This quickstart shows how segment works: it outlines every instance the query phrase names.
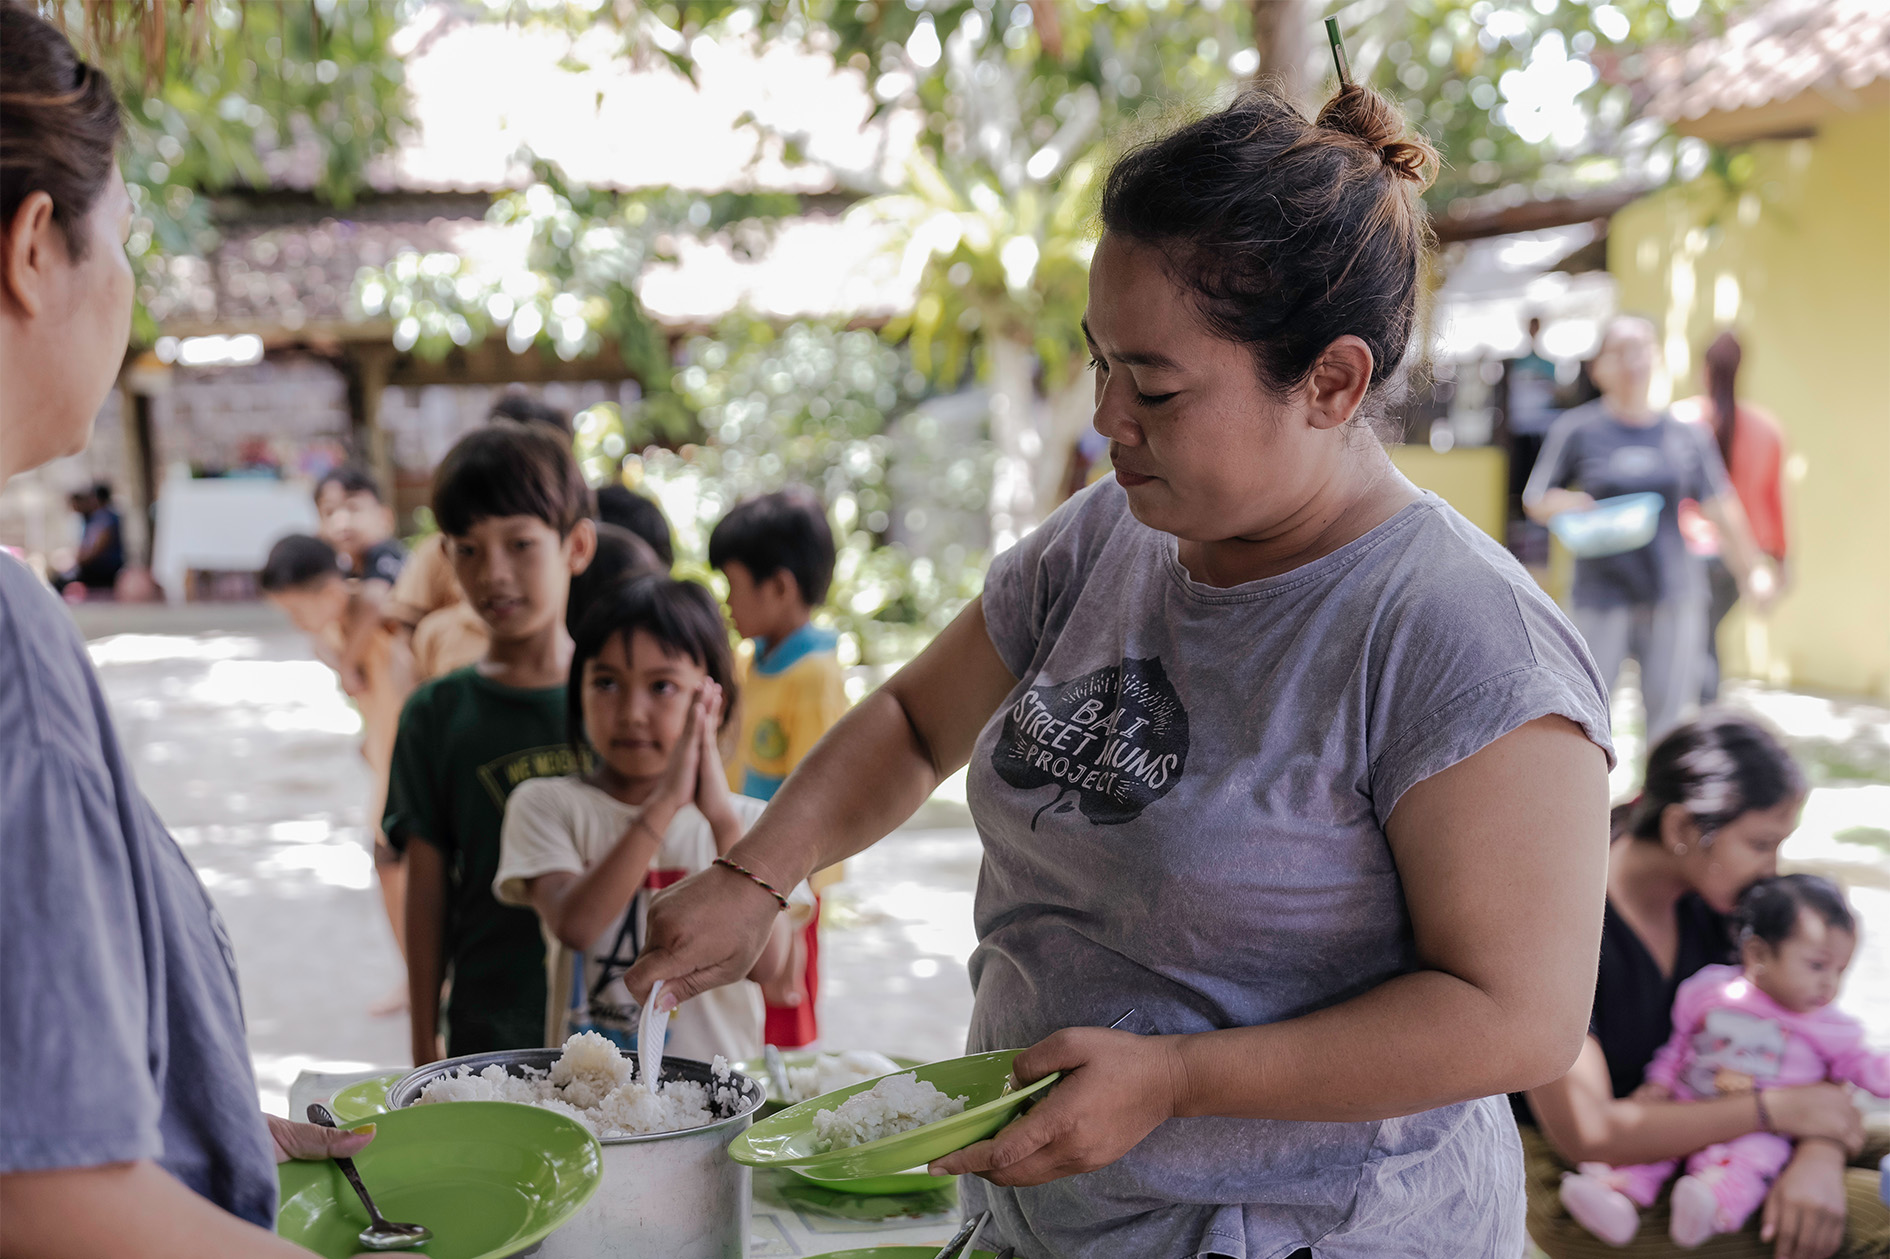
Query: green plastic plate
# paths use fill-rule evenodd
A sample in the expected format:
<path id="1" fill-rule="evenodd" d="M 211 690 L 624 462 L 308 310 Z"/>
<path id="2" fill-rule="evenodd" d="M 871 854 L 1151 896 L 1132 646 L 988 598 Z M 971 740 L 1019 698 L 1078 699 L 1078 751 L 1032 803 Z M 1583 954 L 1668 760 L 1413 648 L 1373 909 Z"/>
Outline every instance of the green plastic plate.
<path id="1" fill-rule="evenodd" d="M 407 1071 L 395 1071 L 352 1084 L 338 1091 L 328 1104 L 340 1124 L 351 1125 L 385 1112 L 387 1090 L 406 1075 Z"/>
<path id="2" fill-rule="evenodd" d="M 1012 1060 L 1021 1050 L 1007 1050 L 942 1061 L 916 1068 L 914 1074 L 950 1096 L 967 1096 L 967 1109 L 961 1114 L 862 1145 L 819 1153 L 813 1121 L 816 1111 L 835 1108 L 847 1098 L 870 1089 L 875 1081 L 865 1081 L 792 1106 L 750 1128 L 731 1143 L 728 1151 L 736 1161 L 758 1167 L 788 1167 L 828 1179 L 888 1176 L 903 1173 L 994 1135 L 1029 1102 L 1059 1078 L 1056 1072 L 1023 1088 L 1007 1090 Z"/>
<path id="3" fill-rule="evenodd" d="M 757 1119 L 766 1118 L 786 1108 L 788 1104 L 779 1097 L 765 1059 L 751 1059 L 733 1063 L 736 1070 L 754 1079 L 763 1085 L 767 1099 L 757 1114 Z M 802 1050 L 783 1050 L 783 1059 L 790 1068 L 810 1066 L 819 1055 L 820 1051 Z M 921 1066 L 920 1060 L 892 1055 L 887 1056 L 902 1070 Z"/>
<path id="4" fill-rule="evenodd" d="M 585 1128 L 568 1118 L 537 1107 L 497 1102 L 461 1102 L 453 1104 L 416 1106 L 376 1116 L 377 1136 L 355 1159 L 360 1174 L 387 1219 L 424 1224 L 436 1235 L 419 1253 L 434 1259 L 503 1259 L 537 1243 L 561 1225 L 589 1200 L 602 1178 L 601 1145 Z M 356 1234 L 368 1223 L 365 1211 L 333 1161 L 296 1161 L 278 1166 L 281 1200 L 277 1233 L 329 1259 L 345 1259 L 360 1252 Z"/>
<path id="5" fill-rule="evenodd" d="M 807 1183 L 837 1192 L 866 1196 L 899 1195 L 935 1191 L 950 1183 L 951 1178 L 935 1176 L 922 1169 L 880 1176 L 860 1177 L 828 1177 L 812 1174 L 800 1167 L 786 1167 L 788 1173 Z"/>

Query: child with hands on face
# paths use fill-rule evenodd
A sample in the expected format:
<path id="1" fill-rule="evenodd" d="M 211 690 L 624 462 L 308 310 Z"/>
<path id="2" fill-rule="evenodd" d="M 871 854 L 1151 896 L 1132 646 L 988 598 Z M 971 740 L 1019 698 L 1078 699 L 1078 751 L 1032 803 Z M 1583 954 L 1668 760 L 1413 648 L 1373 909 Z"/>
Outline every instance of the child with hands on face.
<path id="1" fill-rule="evenodd" d="M 1840 889 L 1828 880 L 1798 873 L 1762 880 L 1744 893 L 1739 906 L 1741 965 L 1706 966 L 1681 985 L 1674 1002 L 1672 1037 L 1655 1056 L 1635 1097 L 1650 1100 L 1701 1100 L 1733 1093 L 1755 1093 L 1762 1121 L 1766 1089 L 1833 1081 L 1855 1085 L 1881 1097 L 1890 1097 L 1890 1053 L 1872 1052 L 1864 1042 L 1864 1028 L 1855 1018 L 1831 1007 L 1856 947 L 1856 923 Z M 1694 1153 L 1671 1193 L 1671 1239 L 1682 1248 L 1695 1248 L 1712 1236 L 1738 1231 L 1764 1201 L 1771 1184 L 1792 1157 L 1792 1141 L 1774 1131 L 1757 1131 Z M 1625 1167 L 1587 1162 L 1562 1182 L 1560 1196 L 1572 1217 L 1600 1239 L 1618 1247 L 1628 1244 L 1640 1229 L 1639 1208 L 1651 1206 L 1678 1166 L 1678 1159 Z"/>
<path id="2" fill-rule="evenodd" d="M 572 745 L 587 767 L 576 775 L 524 782 L 508 802 L 494 893 L 504 903 L 531 906 L 539 915 L 548 946 L 547 1044 L 583 1030 L 599 1031 L 627 1051 L 634 1049 L 640 1008 L 621 981 L 645 942 L 649 896 L 726 855 L 765 807 L 730 791 L 719 743 L 733 700 L 733 662 L 720 612 L 704 587 L 663 577 L 645 577 L 600 595 L 578 626 L 569 682 Z M 764 1007 L 760 983 L 774 980 L 789 960 L 792 932 L 811 918 L 813 899 L 804 886 L 796 890 L 747 980 L 702 994 L 678 1008 L 667 1037 L 667 1051 L 692 1059 L 759 1057 L 763 1048 Z"/>

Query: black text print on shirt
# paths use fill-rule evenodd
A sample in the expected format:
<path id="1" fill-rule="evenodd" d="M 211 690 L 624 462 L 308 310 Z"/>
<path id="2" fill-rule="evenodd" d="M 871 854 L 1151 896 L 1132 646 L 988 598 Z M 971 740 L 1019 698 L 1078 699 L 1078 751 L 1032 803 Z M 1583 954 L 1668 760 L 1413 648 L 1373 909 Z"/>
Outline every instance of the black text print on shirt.
<path id="1" fill-rule="evenodd" d="M 1006 783 L 1023 790 L 1056 786 L 1056 796 L 1033 816 L 1033 831 L 1046 810 L 1065 814 L 1077 806 L 1093 824 L 1109 825 L 1129 822 L 1169 791 L 1185 769 L 1189 738 L 1187 714 L 1159 659 L 1149 657 L 1102 667 L 1068 683 L 1031 685 L 1009 708 L 993 757 L 993 769 Z"/>

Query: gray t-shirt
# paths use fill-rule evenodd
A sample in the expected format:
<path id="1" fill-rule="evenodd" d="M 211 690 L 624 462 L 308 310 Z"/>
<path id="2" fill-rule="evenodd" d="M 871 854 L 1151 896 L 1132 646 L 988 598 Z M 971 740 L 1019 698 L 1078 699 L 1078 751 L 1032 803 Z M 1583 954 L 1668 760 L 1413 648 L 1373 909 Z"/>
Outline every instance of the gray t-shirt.
<path id="1" fill-rule="evenodd" d="M 1280 1022 L 1342 1002 L 1420 965 L 1384 825 L 1404 792 L 1534 718 L 1562 713 L 1611 754 L 1606 691 L 1575 631 L 1509 554 L 1431 494 L 1341 549 L 1289 573 L 1224 589 L 1194 583 L 1177 560 L 1177 539 L 1138 523 L 1117 483 L 1108 480 L 1079 495 L 991 567 L 983 595 L 991 641 L 1020 684 L 982 733 L 970 762 L 970 803 L 985 849 L 977 896 L 971 1052 L 1029 1045 L 1064 1026 L 1104 1025 L 1135 1006 L 1134 1031 L 1174 1034 Z M 1500 1096 L 1376 1123 L 1314 1123 L 1217 1118 L 1168 1120 L 1112 1166 L 1017 1191 L 966 1180 L 967 1200 L 995 1211 L 993 1238 L 1045 1259 L 1104 1254 L 1272 1259 L 1308 1245 L 1323 1259 L 1422 1254 L 1512 1259 L 1522 1250 L 1523 1178 L 1515 1126 Z"/>
<path id="2" fill-rule="evenodd" d="M 1647 546 L 1617 555 L 1577 559 L 1571 601 L 1578 608 L 1605 608 L 1658 604 L 1677 599 L 1704 599 L 1706 592 L 1704 565 L 1689 552 L 1679 528 L 1679 504 L 1686 499 L 1703 502 L 1729 492 L 1730 486 L 1718 449 L 1703 426 L 1683 424 L 1664 412 L 1650 425 L 1630 425 L 1618 419 L 1601 399 L 1566 412 L 1552 425 L 1525 492 L 1531 499 L 1551 488 L 1574 488 L 1599 499 L 1644 492 L 1660 493 L 1664 500 L 1655 536 Z"/>
<path id="3" fill-rule="evenodd" d="M 140 791 L 120 752 L 108 710 L 75 627 L 61 606 L 19 563 L 0 552 L 0 959 L 0 1173 L 85 1167 L 150 1158 L 216 1205 L 264 1227 L 272 1227 L 278 1191 L 273 1156 L 249 1061 L 233 959 L 225 932 L 198 878 Z"/>

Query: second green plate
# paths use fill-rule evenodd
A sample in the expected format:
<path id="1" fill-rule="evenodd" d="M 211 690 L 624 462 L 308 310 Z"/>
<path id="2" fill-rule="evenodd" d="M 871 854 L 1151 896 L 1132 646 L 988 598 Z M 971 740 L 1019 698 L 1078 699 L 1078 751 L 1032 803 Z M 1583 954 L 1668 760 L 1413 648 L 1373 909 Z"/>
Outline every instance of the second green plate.
<path id="1" fill-rule="evenodd" d="M 826 1179 L 877 1177 L 901 1174 L 992 1136 L 1060 1077 L 1056 1072 L 1018 1090 L 1008 1088 L 1011 1063 L 1020 1050 L 1007 1050 L 936 1062 L 914 1069 L 913 1074 L 950 1096 L 968 1098 L 965 1112 L 866 1144 L 824 1152 L 818 1150 L 814 1121 L 816 1111 L 835 1109 L 843 1100 L 874 1087 L 874 1081 L 863 1082 L 790 1107 L 757 1124 L 731 1142 L 729 1152 L 736 1161 L 754 1166 L 788 1167 Z"/>
<path id="2" fill-rule="evenodd" d="M 828 1177 L 812 1174 L 800 1167 L 786 1167 L 787 1172 L 803 1181 L 835 1192 L 866 1196 L 899 1195 L 934 1191 L 945 1187 L 951 1183 L 951 1177 L 936 1177 L 923 1169 L 880 1176 L 858 1177 Z"/>
<path id="3" fill-rule="evenodd" d="M 328 1105 L 340 1124 L 350 1125 L 383 1113 L 388 1109 L 386 1102 L 386 1091 L 409 1072 L 400 1070 L 356 1082 L 336 1092 Z"/>

